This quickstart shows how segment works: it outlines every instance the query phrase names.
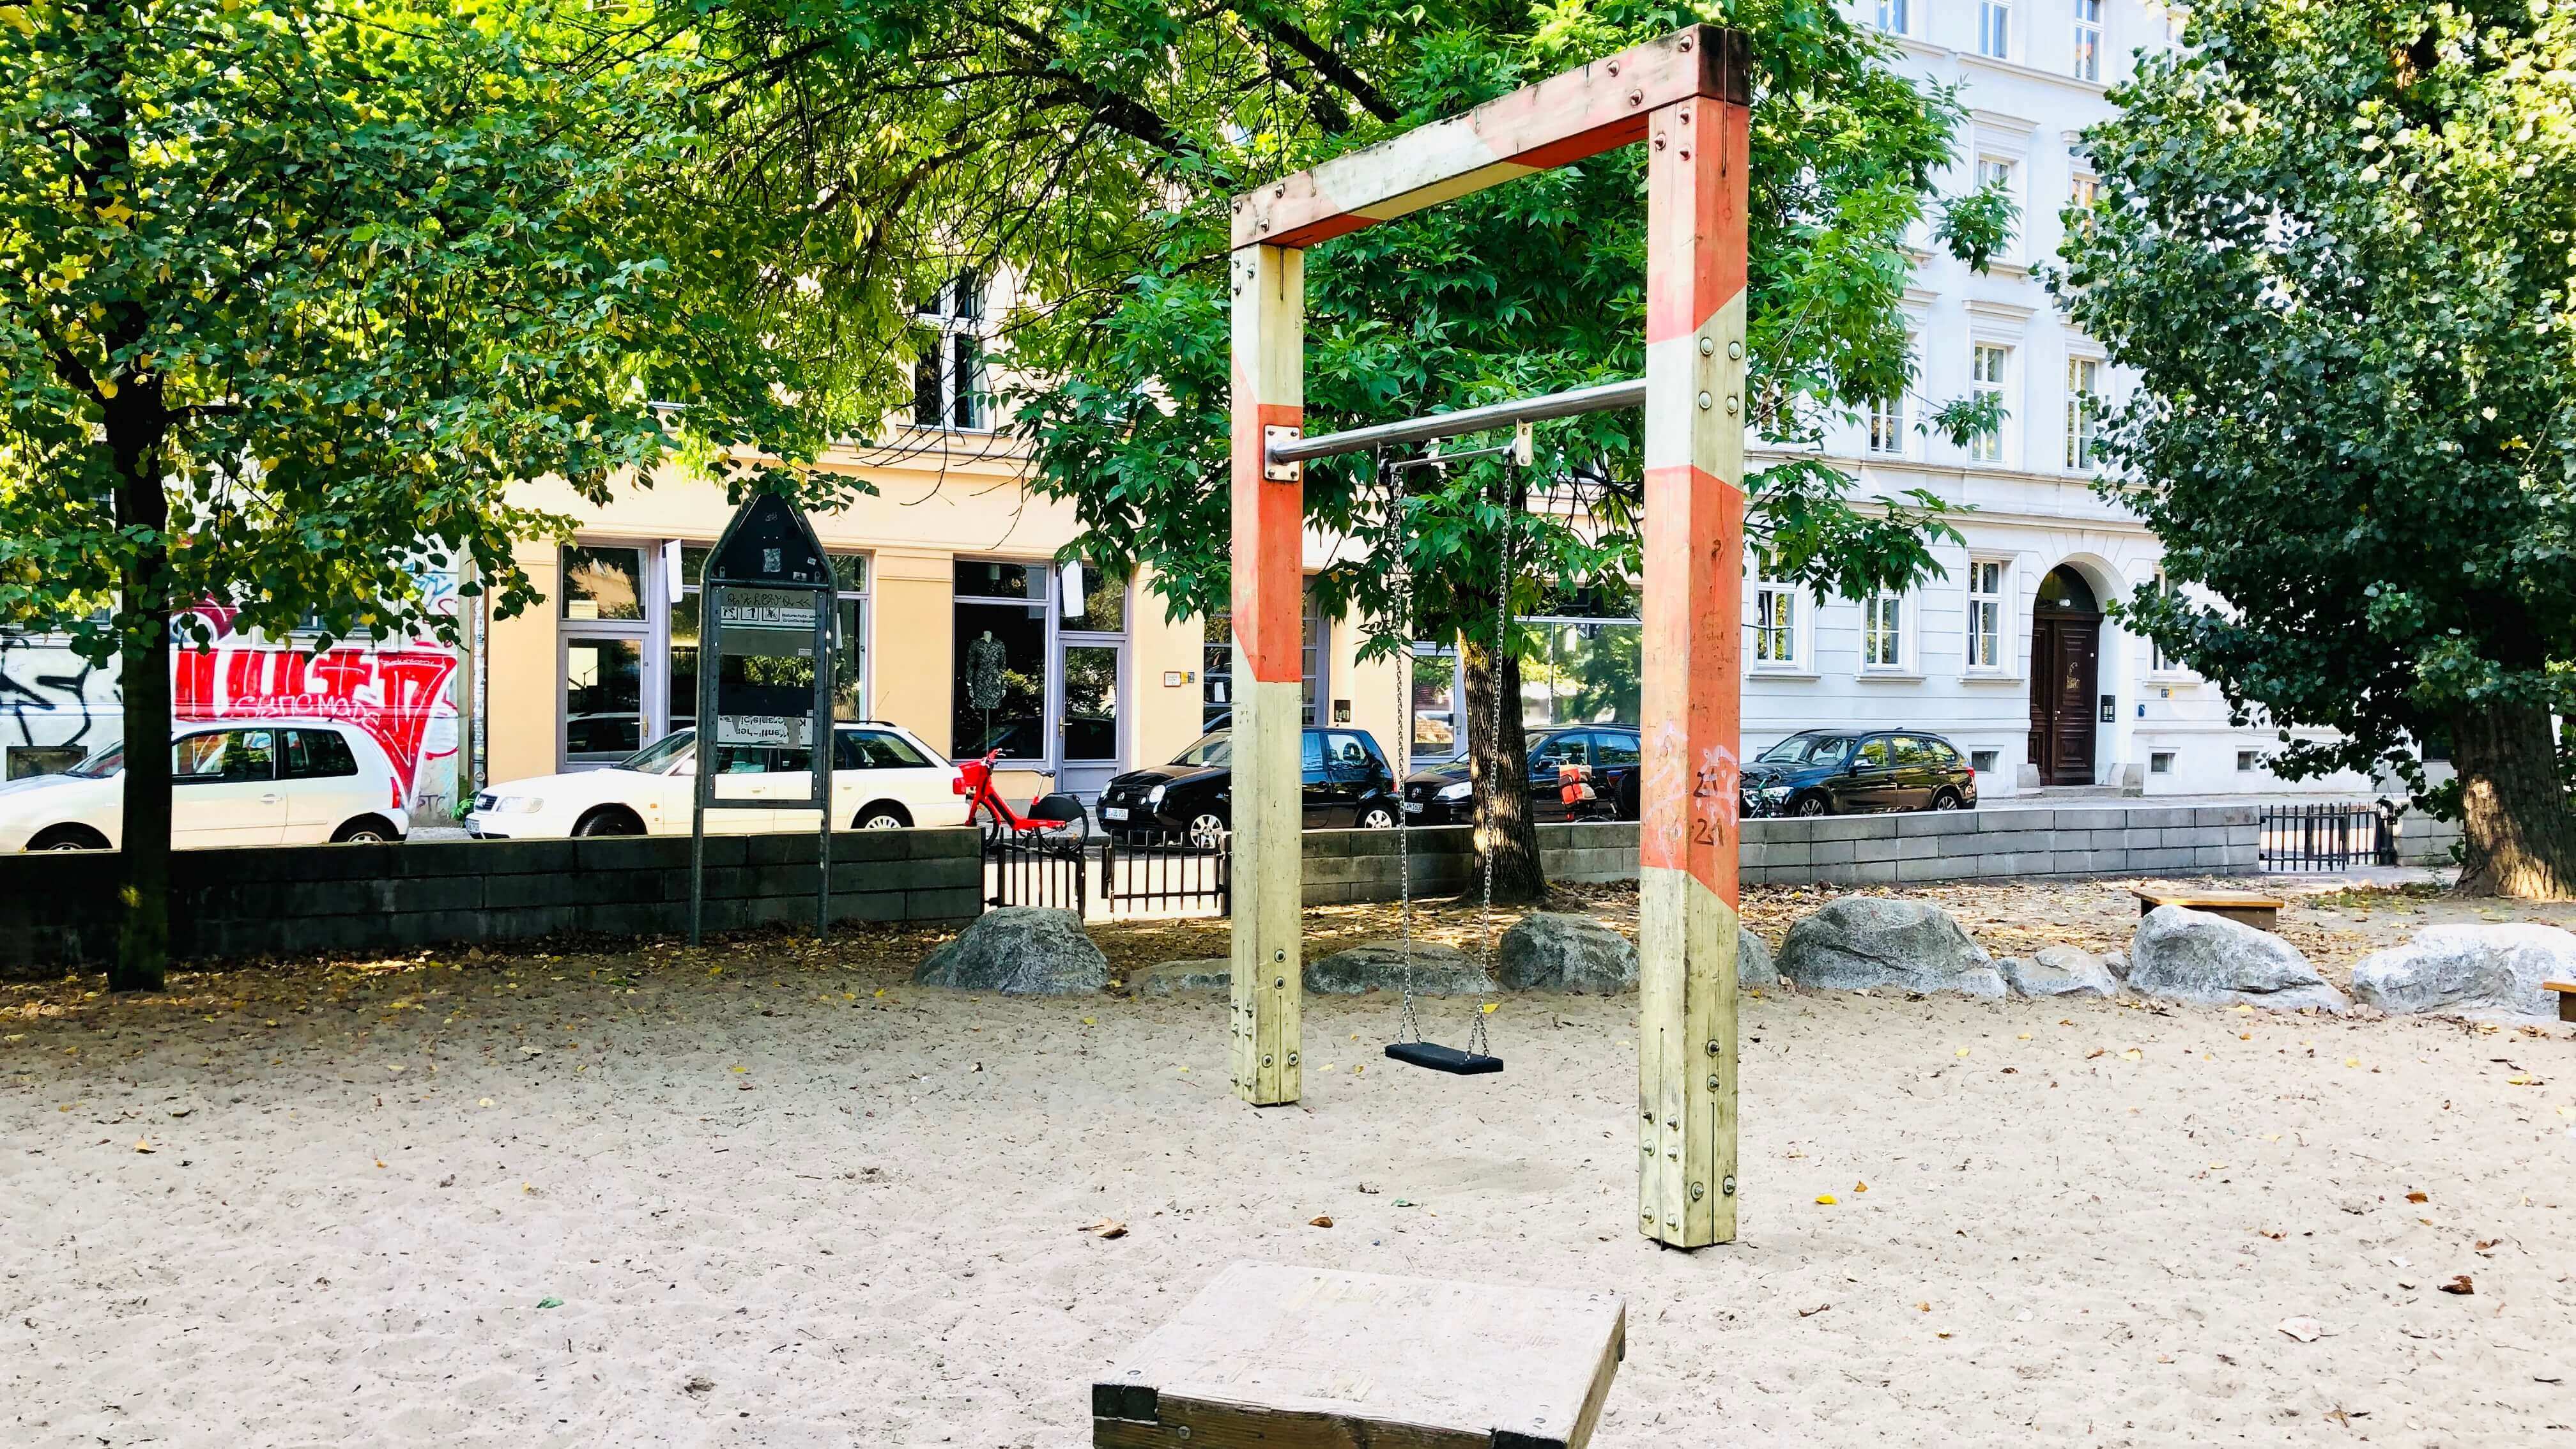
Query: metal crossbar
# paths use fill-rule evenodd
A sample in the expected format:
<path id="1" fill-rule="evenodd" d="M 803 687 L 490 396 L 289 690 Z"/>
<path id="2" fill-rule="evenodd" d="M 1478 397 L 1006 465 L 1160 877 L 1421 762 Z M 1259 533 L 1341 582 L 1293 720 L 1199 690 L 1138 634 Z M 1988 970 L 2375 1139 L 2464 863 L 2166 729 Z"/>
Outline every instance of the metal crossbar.
<path id="1" fill-rule="evenodd" d="M 2395 839 L 2388 813 L 2369 805 L 2318 804 L 2264 808 L 2259 815 L 2258 866 L 2266 872 L 2339 871 L 2362 865 L 2392 865 L 2398 863 Z"/>
<path id="2" fill-rule="evenodd" d="M 1642 406 L 1647 388 L 1644 379 L 1632 379 L 1319 435 L 1270 443 L 1266 451 L 1270 465 L 1284 465 L 1367 450 L 1381 446 L 1428 441 L 1532 422 Z"/>

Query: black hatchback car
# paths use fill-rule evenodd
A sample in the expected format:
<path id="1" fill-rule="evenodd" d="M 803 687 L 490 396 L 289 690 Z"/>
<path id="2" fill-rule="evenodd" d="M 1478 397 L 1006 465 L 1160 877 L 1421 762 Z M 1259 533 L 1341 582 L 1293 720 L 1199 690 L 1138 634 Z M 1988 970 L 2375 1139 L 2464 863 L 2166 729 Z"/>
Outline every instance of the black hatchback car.
<path id="1" fill-rule="evenodd" d="M 1945 739 L 1922 730 L 1862 731 L 1817 731 L 1794 734 L 1763 751 L 1743 767 L 1741 808 L 1743 816 L 1796 816 L 1974 808 L 1977 798 L 1975 771 L 1967 759 Z"/>
<path id="2" fill-rule="evenodd" d="M 1618 725 L 1581 725 L 1558 728 L 1536 736 L 1531 743 L 1527 767 L 1533 819 L 1544 823 L 1566 818 L 1560 792 L 1559 768 L 1570 763 L 1589 767 L 1595 793 L 1621 821 L 1638 818 L 1641 739 L 1637 728 Z M 1435 769 L 1417 772 L 1407 780 L 1404 795 L 1410 823 L 1429 825 L 1470 823 L 1474 816 L 1469 764 L 1463 759 Z"/>
<path id="3" fill-rule="evenodd" d="M 1222 729 L 1208 732 L 1168 764 L 1128 771 L 1107 782 L 1094 808 L 1103 829 L 1131 839 L 1140 836 L 1177 836 L 1199 845 L 1215 845 L 1231 826 L 1231 731 Z M 1390 768 L 1375 739 L 1364 730 L 1336 726 L 1306 728 L 1301 732 L 1303 819 L 1305 828 L 1394 828 L 1399 807 Z"/>

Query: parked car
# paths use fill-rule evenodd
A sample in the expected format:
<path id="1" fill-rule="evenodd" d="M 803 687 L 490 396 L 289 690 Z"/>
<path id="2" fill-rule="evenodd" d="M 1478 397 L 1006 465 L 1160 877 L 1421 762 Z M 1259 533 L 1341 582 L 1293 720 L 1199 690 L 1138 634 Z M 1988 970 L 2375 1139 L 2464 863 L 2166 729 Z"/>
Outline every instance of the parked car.
<path id="1" fill-rule="evenodd" d="M 1096 812 L 1104 829 L 1127 836 L 1175 835 L 1203 845 L 1216 843 L 1231 826 L 1231 731 L 1217 730 L 1204 735 L 1167 764 L 1126 772 L 1110 780 L 1099 797 Z M 1368 732 L 1344 726 L 1308 727 L 1301 732 L 1303 820 L 1305 828 L 1394 828 L 1399 807 L 1391 771 L 1378 744 Z"/>
<path id="2" fill-rule="evenodd" d="M 311 717 L 178 724 L 173 731 L 171 801 L 174 848 L 401 841 L 408 831 L 401 788 L 382 749 L 362 728 Z M 101 749 L 63 774 L 29 777 L 0 785 L 0 852 L 120 848 L 126 754 L 121 743 Z"/>
<path id="3" fill-rule="evenodd" d="M 1567 819 L 1567 810 L 1560 796 L 1560 769 L 1570 764 L 1588 768 L 1594 792 L 1617 820 L 1637 819 L 1642 755 L 1639 730 L 1621 725 L 1579 725 L 1550 730 L 1531 739 L 1527 767 L 1533 817 L 1542 823 Z M 1405 784 L 1405 806 L 1412 823 L 1430 825 L 1470 823 L 1474 814 L 1468 762 L 1463 760 L 1414 774 Z"/>
<path id="4" fill-rule="evenodd" d="M 1764 750 L 1742 769 L 1741 808 L 1745 816 L 1793 816 L 1974 808 L 1977 798 L 1975 771 L 1966 758 L 1945 739 L 1923 730 L 1889 731 L 1809 731 L 1793 735 Z"/>
<path id="5" fill-rule="evenodd" d="M 465 827 L 476 838 L 505 839 L 688 834 L 691 830 L 692 796 L 698 758 L 694 728 L 677 730 L 612 767 L 517 780 L 478 793 Z M 840 723 L 834 728 L 833 819 L 854 830 L 965 823 L 961 772 L 943 756 L 901 727 L 877 722 Z M 811 792 L 810 758 L 805 750 L 766 746 L 727 746 L 718 750 L 719 769 L 731 779 L 719 788 L 722 795 L 797 801 Z M 726 808 L 706 812 L 708 833 L 741 834 L 813 829 L 812 812 L 791 804 L 778 809 Z"/>

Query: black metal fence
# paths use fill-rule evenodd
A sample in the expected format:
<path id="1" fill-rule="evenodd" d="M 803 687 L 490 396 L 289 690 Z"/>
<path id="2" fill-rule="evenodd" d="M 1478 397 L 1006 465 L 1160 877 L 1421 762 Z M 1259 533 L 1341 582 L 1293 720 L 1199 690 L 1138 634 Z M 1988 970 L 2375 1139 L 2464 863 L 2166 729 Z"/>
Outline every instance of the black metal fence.
<path id="1" fill-rule="evenodd" d="M 1199 908 L 1221 916 L 1231 914 L 1231 833 L 1209 838 L 1134 835 L 1086 840 L 1056 832 L 987 832 L 983 847 L 989 905 L 1063 908 L 1087 915 L 1095 905 L 1104 914 L 1183 914 Z"/>
<path id="2" fill-rule="evenodd" d="M 1087 907 L 1088 851 L 1082 838 L 1055 831 L 987 831 L 983 851 L 989 894 L 988 906 L 1030 906 L 1069 909 L 1084 915 Z"/>
<path id="3" fill-rule="evenodd" d="M 2263 808 L 2258 819 L 2258 867 L 2267 872 L 2329 872 L 2365 865 L 2397 865 L 2397 843 L 2391 812 L 2374 805 L 2317 804 Z"/>
<path id="4" fill-rule="evenodd" d="M 1227 831 L 1211 838 L 1136 834 L 1105 839 L 1101 848 L 1101 900 L 1108 913 L 1186 910 L 1192 907 L 1212 907 L 1217 915 L 1231 915 L 1231 834 Z"/>

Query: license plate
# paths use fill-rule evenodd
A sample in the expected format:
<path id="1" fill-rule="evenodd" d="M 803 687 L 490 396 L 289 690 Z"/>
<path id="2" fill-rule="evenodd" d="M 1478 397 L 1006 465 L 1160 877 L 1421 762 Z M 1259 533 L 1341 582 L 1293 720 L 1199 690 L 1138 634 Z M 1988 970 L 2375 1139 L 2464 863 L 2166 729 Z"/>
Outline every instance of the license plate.
<path id="1" fill-rule="evenodd" d="M 1126 807 L 1112 806 L 1103 806 L 1100 813 L 1104 819 L 1122 821 L 1128 818 L 1129 812 Z"/>
<path id="2" fill-rule="evenodd" d="M 1425 812 L 1426 808 L 1425 802 L 1417 801 L 1407 801 L 1404 807 L 1408 814 L 1420 814 Z"/>

